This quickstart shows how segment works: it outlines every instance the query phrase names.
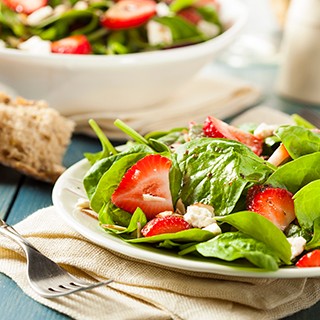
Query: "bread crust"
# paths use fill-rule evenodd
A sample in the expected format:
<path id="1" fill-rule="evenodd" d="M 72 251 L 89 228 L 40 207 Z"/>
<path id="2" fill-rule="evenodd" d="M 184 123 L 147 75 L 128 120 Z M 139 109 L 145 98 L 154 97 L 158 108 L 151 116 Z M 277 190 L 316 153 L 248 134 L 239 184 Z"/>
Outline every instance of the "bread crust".
<path id="1" fill-rule="evenodd" d="M 43 101 L 37 101 L 29 100 L 19 97 L 13 100 L 5 94 L 0 92 L 0 163 L 13 168 L 27 175 L 40 180 L 54 183 L 65 169 L 62 163 L 63 157 L 68 146 L 75 126 L 74 122 L 60 115 L 57 110 L 51 108 Z"/>

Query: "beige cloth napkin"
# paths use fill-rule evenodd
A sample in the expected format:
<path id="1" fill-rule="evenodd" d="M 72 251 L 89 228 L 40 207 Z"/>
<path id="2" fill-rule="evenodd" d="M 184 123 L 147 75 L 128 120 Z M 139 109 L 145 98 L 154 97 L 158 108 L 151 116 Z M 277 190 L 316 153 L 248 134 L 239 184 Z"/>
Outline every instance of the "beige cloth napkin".
<path id="1" fill-rule="evenodd" d="M 190 121 L 203 122 L 206 116 L 211 115 L 223 119 L 236 114 L 257 103 L 261 97 L 261 90 L 257 87 L 253 85 L 236 78 L 218 74 L 209 69 L 206 69 L 198 75 L 166 101 L 148 108 L 142 108 L 124 112 L 108 111 L 101 113 L 89 113 L 70 116 L 69 118 L 76 122 L 76 132 L 92 135 L 92 130 L 88 125 L 88 119 L 93 118 L 103 130 L 108 137 L 112 139 L 122 139 L 126 137 L 120 130 L 113 125 L 114 120 L 119 118 L 141 134 L 157 130 L 168 130 L 175 127 L 185 127 Z"/>
<path id="2" fill-rule="evenodd" d="M 116 320 L 173 319 L 177 320 L 214 319 L 240 320 L 245 319 L 277 319 L 309 307 L 320 300 L 320 278 L 300 279 L 265 279 L 243 278 L 201 273 L 183 272 L 137 261 L 107 250 L 96 245 L 87 240 L 65 223 L 52 206 L 38 211 L 16 225 L 16 229 L 27 238 L 41 251 L 76 275 L 87 278 L 93 277 L 99 280 L 112 278 L 116 281 L 108 286 L 97 288 L 91 291 L 53 299 L 47 299 L 39 297 L 30 289 L 26 277 L 26 268 L 25 259 L 22 253 L 12 241 L 0 236 L 0 271 L 8 275 L 21 287 L 24 292 L 40 303 L 66 314 L 75 319 L 87 320 L 110 319 Z"/>

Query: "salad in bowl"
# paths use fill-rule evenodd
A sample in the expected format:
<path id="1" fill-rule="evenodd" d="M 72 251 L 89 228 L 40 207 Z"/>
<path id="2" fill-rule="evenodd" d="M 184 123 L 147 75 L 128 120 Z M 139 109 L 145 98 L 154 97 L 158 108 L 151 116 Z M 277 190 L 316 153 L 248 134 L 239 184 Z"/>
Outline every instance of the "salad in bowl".
<path id="1" fill-rule="evenodd" d="M 164 132 L 152 132 L 143 137 L 118 119 L 114 124 L 132 139 L 123 147 L 114 147 L 93 119 L 89 122 L 102 143 L 101 152 L 84 154 L 91 164 L 83 179 L 83 185 L 88 198 L 78 203 L 77 210 L 94 215 L 98 220 L 101 228 L 128 243 L 146 245 L 174 252 L 182 256 L 196 255 L 214 261 L 223 261 L 239 267 L 249 265 L 259 270 L 274 271 L 286 267 L 320 267 L 320 210 L 319 206 L 320 174 L 318 167 L 320 156 L 320 131 L 298 115 L 293 115 L 296 124 L 279 126 L 249 124 L 238 128 L 209 115 L 202 124 L 190 123 L 186 128 L 177 128 Z"/>
<path id="2" fill-rule="evenodd" d="M 2 0 L 0 4 L 0 31 L 1 43 L 3 47 L 43 53 L 80 54 L 96 54 L 103 55 L 124 54 L 151 51 L 189 45 L 202 42 L 215 37 L 222 33 L 224 29 L 220 16 L 219 3 L 215 0 L 122 0 L 118 1 L 106 0 Z"/>
<path id="3" fill-rule="evenodd" d="M 100 0 L 75 1 L 71 0 L 0 0 L 0 83 L 11 89 L 10 94 L 22 96 L 28 99 L 44 100 L 64 116 L 82 116 L 86 121 L 90 118 L 87 114 L 102 112 L 112 114 L 121 111 L 129 111 L 150 108 L 167 100 L 185 85 L 193 80 L 197 73 L 231 45 L 241 31 L 247 20 L 247 11 L 244 5 L 236 0 L 225 0 L 218 5 L 215 0 L 177 0 L 171 1 L 139 0 L 122 0 L 118 1 Z"/>

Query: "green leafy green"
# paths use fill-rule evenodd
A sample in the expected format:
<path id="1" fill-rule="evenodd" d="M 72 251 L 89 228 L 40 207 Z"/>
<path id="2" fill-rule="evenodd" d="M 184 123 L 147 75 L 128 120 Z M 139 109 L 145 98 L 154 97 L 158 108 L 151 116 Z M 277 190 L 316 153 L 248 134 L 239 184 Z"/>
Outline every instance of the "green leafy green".
<path id="1" fill-rule="evenodd" d="M 102 225 L 103 228 L 117 234 L 131 233 L 135 231 L 139 228 L 141 228 L 147 223 L 147 219 L 143 211 L 139 208 L 137 208 L 131 217 L 129 224 L 126 228 L 122 230 L 118 230 L 113 227 L 109 227 L 108 225 Z"/>
<path id="2" fill-rule="evenodd" d="M 291 247 L 284 234 L 281 230 L 277 228 L 274 224 L 264 217 L 254 212 L 248 211 L 242 211 L 225 216 L 221 217 L 216 217 L 216 220 L 223 222 L 226 222 L 234 227 L 240 231 L 250 236 L 255 239 L 264 243 L 286 264 L 290 264 L 291 252 Z"/>
<path id="3" fill-rule="evenodd" d="M 266 244 L 247 235 L 241 232 L 226 232 L 208 241 L 197 244 L 180 252 L 181 255 L 192 252 L 194 250 L 206 257 L 212 257 L 224 260 L 229 261 L 245 258 L 253 264 L 263 269 L 271 271 L 276 271 L 278 268 L 279 260 L 277 256 Z"/>
<path id="4" fill-rule="evenodd" d="M 307 243 L 305 249 L 308 250 L 309 250 L 320 247 L 320 216 L 314 220 L 313 231 L 313 236 L 311 240 Z"/>
<path id="5" fill-rule="evenodd" d="M 254 154 L 249 148 L 238 142 L 224 139 L 200 138 L 181 145 L 176 150 L 178 164 L 183 175 L 183 184 L 181 190 L 181 198 L 185 206 L 199 202 L 214 206 L 216 215 L 222 215 L 229 214 L 235 206 L 245 188 L 249 186 L 253 183 L 263 183 L 274 170 L 259 157 Z"/>
<path id="6" fill-rule="evenodd" d="M 155 236 L 136 238 L 127 240 L 128 242 L 133 243 L 158 243 L 162 242 L 166 240 L 169 240 L 181 243 L 198 242 L 206 241 L 214 237 L 213 233 L 208 231 L 196 228 L 192 228 L 192 229 L 185 230 L 174 233 L 170 233 L 155 235 Z"/>
<path id="7" fill-rule="evenodd" d="M 283 165 L 276 170 L 268 179 L 266 183 L 271 185 L 274 187 L 284 188 L 288 190 L 293 193 L 295 193 L 304 186 L 310 182 L 315 180 L 320 179 L 320 152 L 316 152 L 314 153 L 302 156 L 294 161 L 291 161 Z"/>
<path id="8" fill-rule="evenodd" d="M 313 227 L 314 221 L 320 217 L 320 205 L 319 207 L 320 199 L 320 179 L 313 181 L 308 184 L 299 190 L 293 197 L 296 216 L 300 225 L 305 228 L 310 229 Z"/>
<path id="9" fill-rule="evenodd" d="M 292 114 L 291 116 L 294 121 L 295 122 L 297 126 L 303 127 L 308 129 L 312 129 L 316 127 L 315 126 L 305 119 L 299 115 L 297 114 Z"/>
<path id="10" fill-rule="evenodd" d="M 90 119 L 89 122 L 90 125 L 96 134 L 100 141 L 102 147 L 102 151 L 99 152 L 94 154 L 90 153 L 85 153 L 84 155 L 89 161 L 92 164 L 99 160 L 109 156 L 113 154 L 114 156 L 118 153 L 109 140 L 98 125 L 93 119 Z"/>
<path id="11" fill-rule="evenodd" d="M 276 130 L 275 134 L 280 138 L 282 142 L 285 146 L 288 152 L 293 159 L 296 159 L 304 155 L 320 151 L 320 135 L 308 129 L 302 127 L 296 126 L 281 126 Z"/>

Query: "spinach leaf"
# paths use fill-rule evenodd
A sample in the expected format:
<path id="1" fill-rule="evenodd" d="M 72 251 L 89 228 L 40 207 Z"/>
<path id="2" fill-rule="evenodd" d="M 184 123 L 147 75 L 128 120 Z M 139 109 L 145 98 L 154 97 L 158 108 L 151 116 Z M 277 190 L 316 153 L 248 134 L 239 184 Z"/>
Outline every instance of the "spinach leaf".
<path id="1" fill-rule="evenodd" d="M 193 43 L 194 42 L 200 42 L 206 40 L 206 38 L 203 34 L 199 32 L 196 26 L 190 23 L 184 19 L 178 16 L 165 16 L 161 17 L 158 17 L 154 18 L 155 21 L 168 27 L 171 31 L 173 40 L 178 44 L 181 41 Z"/>
<path id="2" fill-rule="evenodd" d="M 114 155 L 118 153 L 104 133 L 98 125 L 93 119 L 90 119 L 89 122 L 90 125 L 96 134 L 100 141 L 103 150 L 97 153 L 85 153 L 84 155 L 89 161 L 92 164 L 101 159 L 109 156 L 113 154 Z"/>
<path id="3" fill-rule="evenodd" d="M 132 215 L 128 227 L 123 230 L 117 230 L 114 228 L 112 228 L 107 225 L 102 224 L 101 226 L 105 229 L 117 234 L 131 233 L 135 231 L 139 228 L 141 228 L 147 223 L 147 219 L 143 211 L 139 208 L 138 207 Z"/>
<path id="4" fill-rule="evenodd" d="M 266 183 L 271 185 L 274 187 L 284 188 L 288 190 L 293 193 L 295 193 L 310 182 L 315 180 L 320 179 L 320 152 L 316 152 L 311 154 L 305 155 L 293 161 L 287 163 L 278 168 L 268 179 Z"/>
<path id="5" fill-rule="evenodd" d="M 313 227 L 313 236 L 311 240 L 307 243 L 305 248 L 306 250 L 310 250 L 315 248 L 320 247 L 320 217 L 319 217 L 315 219 Z"/>
<path id="6" fill-rule="evenodd" d="M 284 234 L 281 230 L 277 228 L 274 224 L 264 217 L 254 212 L 248 211 L 242 211 L 225 216 L 221 217 L 216 217 L 216 220 L 226 222 L 242 232 L 257 240 L 262 242 L 270 248 L 281 260 L 287 264 L 290 264 L 291 254 L 291 247 Z"/>
<path id="7" fill-rule="evenodd" d="M 166 240 L 169 240 L 182 243 L 197 242 L 201 242 L 206 241 L 215 236 L 212 232 L 196 228 L 191 228 L 193 229 L 184 230 L 179 232 L 174 233 L 170 233 L 155 235 L 156 236 L 145 237 L 126 240 L 129 242 L 132 243 L 158 243 L 162 242 Z"/>
<path id="8" fill-rule="evenodd" d="M 168 146 L 169 146 L 175 143 L 180 143 L 178 142 L 184 143 L 185 141 L 183 137 L 184 133 L 187 132 L 187 128 L 176 128 L 169 131 L 156 131 L 148 133 L 145 137 L 147 140 L 151 139 L 155 139 L 163 143 Z"/>
<path id="9" fill-rule="evenodd" d="M 305 119 L 299 115 L 297 114 L 292 114 L 291 116 L 293 120 L 296 124 L 298 126 L 311 129 L 316 128 L 315 126 Z"/>
<path id="10" fill-rule="evenodd" d="M 191 249 L 195 250 L 202 255 L 206 257 L 213 257 L 228 261 L 231 261 L 242 258 L 246 259 L 255 265 L 266 270 L 274 271 L 278 269 L 278 265 L 280 262 L 275 252 L 269 248 L 266 244 L 247 235 L 241 232 L 228 232 L 217 236 L 209 241 L 200 243 L 181 252 L 179 254 L 190 253 Z"/>
<path id="11" fill-rule="evenodd" d="M 310 229 L 313 227 L 314 221 L 320 217 L 320 205 L 319 207 L 320 199 L 320 179 L 313 181 L 308 184 L 299 190 L 293 197 L 296 216 L 300 225 L 305 228 Z"/>
<path id="12" fill-rule="evenodd" d="M 126 227 L 128 227 L 130 223 L 132 216 L 133 215 L 117 207 L 109 200 L 103 204 L 99 212 L 99 220 L 101 224 L 112 225 L 118 225 Z"/>
<path id="13" fill-rule="evenodd" d="M 183 175 L 183 183 L 181 191 L 181 199 L 186 206 L 199 202 L 213 206 L 217 215 L 222 215 L 229 214 L 235 206 L 245 188 L 253 183 L 263 183 L 273 171 L 271 167 L 244 145 L 238 142 L 225 139 L 200 138 L 181 145 L 176 150 L 178 164 Z"/>
<path id="14" fill-rule="evenodd" d="M 293 159 L 295 159 L 304 155 L 320 151 L 320 135 L 308 129 L 302 127 L 296 126 L 280 126 L 274 133 L 280 138 L 282 142 L 285 146 L 288 152 Z"/>

